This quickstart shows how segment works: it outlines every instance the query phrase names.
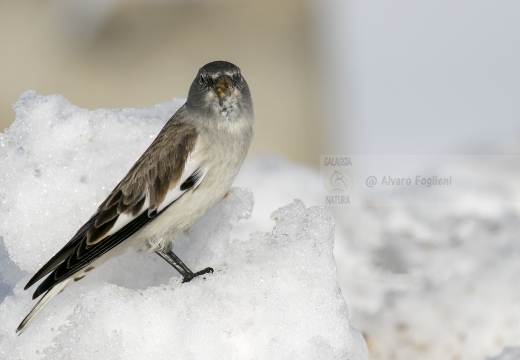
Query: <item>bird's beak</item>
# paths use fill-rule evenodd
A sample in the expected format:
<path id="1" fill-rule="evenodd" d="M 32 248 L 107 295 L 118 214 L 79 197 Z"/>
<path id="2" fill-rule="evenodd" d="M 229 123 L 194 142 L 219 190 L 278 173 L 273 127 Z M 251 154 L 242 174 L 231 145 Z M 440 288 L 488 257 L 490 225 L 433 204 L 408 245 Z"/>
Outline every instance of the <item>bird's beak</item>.
<path id="1" fill-rule="evenodd" d="M 227 96 L 231 93 L 233 85 L 230 79 L 229 79 L 225 77 L 221 77 L 214 88 L 214 90 L 217 95 L 219 99 L 219 102 L 222 103 L 222 101 L 226 100 Z"/>

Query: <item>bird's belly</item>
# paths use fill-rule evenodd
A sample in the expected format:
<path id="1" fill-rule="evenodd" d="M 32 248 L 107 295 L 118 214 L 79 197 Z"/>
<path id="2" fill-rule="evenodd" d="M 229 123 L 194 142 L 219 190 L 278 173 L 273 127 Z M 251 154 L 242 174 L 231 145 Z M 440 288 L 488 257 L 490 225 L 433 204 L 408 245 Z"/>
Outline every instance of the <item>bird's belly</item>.
<path id="1" fill-rule="evenodd" d="M 152 251 L 169 247 L 174 240 L 182 233 L 187 230 L 199 220 L 215 205 L 222 200 L 229 190 L 238 170 L 234 171 L 228 168 L 227 172 L 217 171 L 208 173 L 198 187 L 185 193 L 178 199 L 162 212 L 151 222 L 145 227 L 137 232 L 132 242 L 134 248 L 142 248 L 145 244 Z M 215 176 L 215 174 L 220 174 L 220 176 Z"/>

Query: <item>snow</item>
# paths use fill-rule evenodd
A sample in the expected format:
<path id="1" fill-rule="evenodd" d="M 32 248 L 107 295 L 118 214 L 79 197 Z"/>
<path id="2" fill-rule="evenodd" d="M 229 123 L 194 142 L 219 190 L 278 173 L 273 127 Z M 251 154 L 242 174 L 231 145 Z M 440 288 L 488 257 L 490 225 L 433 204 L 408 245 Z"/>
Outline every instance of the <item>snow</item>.
<path id="1" fill-rule="evenodd" d="M 518 235 L 520 231 L 520 163 L 517 156 L 484 157 L 479 162 L 468 161 L 462 166 L 458 160 L 452 165 L 448 159 L 440 170 L 450 172 L 462 186 L 430 188 L 431 193 L 412 193 L 419 198 L 435 197 L 448 199 L 449 206 L 373 206 L 334 209 L 337 225 L 336 257 L 344 295 L 348 299 L 353 323 L 366 335 L 372 359 L 485 359 L 500 353 L 505 347 L 520 346 L 520 293 L 515 285 L 520 275 Z M 401 193 L 393 197 L 398 205 L 408 202 L 406 194 Z M 416 198 L 417 203 L 424 201 Z"/>
<path id="2" fill-rule="evenodd" d="M 335 245 L 334 250 L 342 292 L 348 303 L 352 324 L 364 334 L 368 344 L 371 359 L 432 359 L 502 359 L 520 359 L 520 292 L 516 284 L 520 275 L 520 241 L 520 160 L 517 155 L 491 156 L 447 156 L 434 174 L 451 174 L 454 179 L 454 186 L 422 188 L 422 192 L 412 187 L 377 198 L 374 194 L 355 191 L 359 206 L 331 206 L 336 222 Z M 250 183 L 255 194 L 261 194 L 258 201 L 265 201 L 270 189 L 277 185 L 276 191 L 287 197 L 304 196 L 307 204 L 319 204 L 323 182 L 319 173 L 277 158 L 270 157 L 249 161 L 237 181 L 238 186 Z M 499 146 L 494 152 L 519 153 L 518 145 Z M 251 220 L 265 228 L 260 215 L 253 212 Z M 392 202 L 395 206 L 378 206 L 382 200 Z M 437 203 L 434 207 L 423 204 Z"/>
<path id="3" fill-rule="evenodd" d="M 520 358 L 520 348 L 512 348 L 507 347 L 509 348 L 505 348 L 503 352 L 497 356 L 495 357 L 489 358 L 489 360 L 516 360 Z"/>
<path id="4" fill-rule="evenodd" d="M 464 156 L 426 157 L 438 163 L 432 173 L 453 175 L 454 185 L 447 187 L 408 187 L 379 198 L 377 194 L 355 190 L 359 205 L 330 207 L 336 220 L 335 255 L 342 292 L 348 303 L 352 324 L 361 330 L 367 340 L 371 359 L 469 359 L 502 359 L 519 359 L 520 337 L 520 293 L 516 285 L 520 272 L 518 235 L 520 231 L 520 160 L 518 155 Z M 319 203 L 324 184 L 319 173 L 270 156 L 248 162 L 237 182 L 240 186 L 250 182 L 255 194 L 260 194 L 259 201 L 265 202 L 271 188 L 287 197 L 304 196 L 307 204 Z M 516 144 L 500 145 L 494 153 L 516 154 L 519 149 Z M 253 212 L 251 220 L 266 228 L 258 213 Z M 394 157 L 394 163 L 386 164 L 392 170 L 396 161 L 404 157 Z M 390 201 L 394 206 L 379 206 L 384 201 Z"/>
<path id="5" fill-rule="evenodd" d="M 356 328 L 365 336 L 371 359 L 518 359 L 520 346 L 520 292 L 516 285 L 520 272 L 520 163 L 517 156 L 474 157 L 466 161 L 447 156 L 434 174 L 451 174 L 457 186 L 429 188 L 423 191 L 408 189 L 385 195 L 395 206 L 378 206 L 378 195 L 357 193 L 359 206 L 314 207 L 321 202 L 323 180 L 318 170 L 295 164 L 273 155 L 247 160 L 235 183 L 232 196 L 222 202 L 175 245 L 176 252 L 195 270 L 212 265 L 217 272 L 183 285 L 170 266 L 154 254 L 129 253 L 105 265 L 55 298 L 25 333 L 17 337 L 13 331 L 33 304 L 30 292 L 21 290 L 32 274 L 61 247 L 98 205 L 158 132 L 165 120 L 182 101 L 172 101 L 149 109 L 101 110 L 89 111 L 75 108 L 59 95 L 43 97 L 27 92 L 16 106 L 17 121 L 0 139 L 1 172 L 0 201 L 0 358 L 76 358 L 143 358 L 145 354 L 157 357 L 200 358 L 255 358 L 366 359 L 365 343 Z M 514 144 L 495 152 L 519 153 Z M 409 204 L 428 204 L 435 198 L 437 206 L 413 206 Z M 336 265 L 331 258 L 333 238 Z"/>
<path id="6" fill-rule="evenodd" d="M 211 265 L 216 272 L 185 284 L 171 267 L 156 255 L 144 252 L 128 253 L 106 264 L 56 297 L 21 336 L 15 334 L 15 328 L 34 304 L 31 291 L 23 291 L 23 287 L 38 268 L 63 246 L 127 171 L 182 101 L 174 100 L 149 109 L 89 110 L 76 108 L 60 95 L 40 96 L 29 90 L 14 107 L 17 115 L 15 123 L 0 137 L 0 301 L 0 359 L 74 358 L 81 359 L 103 358 L 110 359 L 175 358 L 190 359 L 334 359 L 368 359 L 366 344 L 361 334 L 350 323 L 348 310 L 339 288 L 332 251 L 335 225 L 331 213 L 323 207 L 308 207 L 291 195 L 316 204 L 317 195 L 310 193 L 307 186 L 319 178 L 314 171 L 288 163 L 274 157 L 248 162 L 237 182 L 254 189 L 236 188 L 184 236 L 177 241 L 174 250 L 194 271 Z M 266 188 L 272 184 L 280 186 L 276 191 Z"/>

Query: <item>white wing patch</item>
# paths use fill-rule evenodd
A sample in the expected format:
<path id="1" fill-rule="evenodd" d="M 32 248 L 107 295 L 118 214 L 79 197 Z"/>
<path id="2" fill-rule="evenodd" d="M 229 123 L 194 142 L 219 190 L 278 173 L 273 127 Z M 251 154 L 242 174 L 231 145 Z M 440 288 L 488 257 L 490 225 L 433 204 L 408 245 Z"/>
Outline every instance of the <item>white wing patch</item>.
<path id="1" fill-rule="evenodd" d="M 195 148 L 188 158 L 180 180 L 176 185 L 176 186 L 168 191 L 163 202 L 157 207 L 157 212 L 161 212 L 165 208 L 180 197 L 188 190 L 197 188 L 200 183 L 201 183 L 207 172 L 208 168 L 203 166 L 201 162 L 196 155 L 197 148 Z M 189 189 L 181 190 L 181 186 L 197 169 L 201 174 L 196 183 L 191 187 Z"/>
<path id="2" fill-rule="evenodd" d="M 156 209 L 150 209 L 150 196 L 148 192 L 146 194 L 146 198 L 142 208 L 139 213 L 134 216 L 123 214 L 119 214 L 118 218 L 111 229 L 106 235 L 105 237 L 114 234 L 122 228 L 140 215 L 145 211 L 152 212 L 156 210 L 159 213 L 189 190 L 197 188 L 204 178 L 209 168 L 203 165 L 202 159 L 197 154 L 197 146 L 188 157 L 181 177 L 175 186 L 167 192 L 165 198 Z M 187 189 L 181 190 L 181 185 L 197 170 L 199 171 L 200 175 L 198 179 L 194 185 Z"/>
<path id="3" fill-rule="evenodd" d="M 149 209 L 149 205 L 150 203 L 148 194 L 146 194 L 146 198 L 142 208 L 139 212 L 139 213 L 134 216 L 123 214 L 119 214 L 117 219 L 110 231 L 102 238 L 104 238 L 113 234 L 120 230 L 122 228 L 133 220 L 140 215 L 145 211 Z"/>

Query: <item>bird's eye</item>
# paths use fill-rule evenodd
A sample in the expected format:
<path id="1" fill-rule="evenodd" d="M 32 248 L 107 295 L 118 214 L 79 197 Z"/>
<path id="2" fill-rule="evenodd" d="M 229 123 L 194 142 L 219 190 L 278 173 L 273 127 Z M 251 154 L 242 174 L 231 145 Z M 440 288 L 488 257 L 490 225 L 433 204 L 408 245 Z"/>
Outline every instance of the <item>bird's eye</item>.
<path id="1" fill-rule="evenodd" d="M 242 77 L 240 73 L 237 73 L 233 75 L 233 82 L 238 85 L 241 85 L 242 83 L 243 78 Z"/>
<path id="2" fill-rule="evenodd" d="M 206 78 L 205 78 L 204 74 L 200 74 L 199 79 L 199 84 L 202 86 L 204 86 L 206 82 Z"/>

